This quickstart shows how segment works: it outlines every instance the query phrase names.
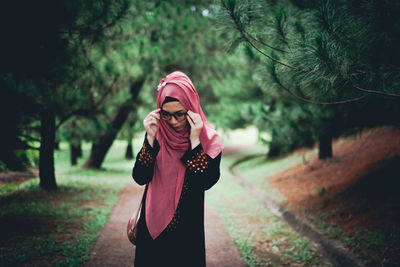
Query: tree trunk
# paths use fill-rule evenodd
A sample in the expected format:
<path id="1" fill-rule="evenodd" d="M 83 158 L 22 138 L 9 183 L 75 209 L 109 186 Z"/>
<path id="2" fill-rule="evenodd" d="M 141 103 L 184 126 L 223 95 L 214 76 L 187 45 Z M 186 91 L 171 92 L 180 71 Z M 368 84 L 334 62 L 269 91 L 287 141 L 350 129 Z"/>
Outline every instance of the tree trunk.
<path id="1" fill-rule="evenodd" d="M 81 142 L 79 136 L 75 133 L 78 131 L 75 120 L 74 119 L 71 123 L 71 127 L 72 129 L 70 139 L 70 160 L 71 166 L 73 166 L 77 165 L 77 159 L 81 156 L 82 156 L 81 146 Z"/>
<path id="2" fill-rule="evenodd" d="M 77 145 L 77 152 L 76 150 L 77 154 L 77 157 L 80 158 L 81 158 L 83 154 L 82 153 L 82 145 L 80 140 L 79 143 Z"/>
<path id="3" fill-rule="evenodd" d="M 128 142 L 127 149 L 126 147 L 125 159 L 129 160 L 133 159 L 133 148 L 131 139 L 129 139 Z"/>
<path id="4" fill-rule="evenodd" d="M 110 128 L 110 130 L 101 136 L 97 142 L 92 144 L 91 153 L 87 160 L 81 168 L 97 168 L 97 169 L 101 168 L 102 163 L 117 134 L 122 127 L 127 118 L 129 113 L 133 108 L 131 104 L 123 106 L 119 108 Z"/>
<path id="5" fill-rule="evenodd" d="M 323 159 L 332 158 L 332 134 L 329 132 L 325 132 L 327 133 L 320 133 L 319 136 L 319 159 Z"/>
<path id="6" fill-rule="evenodd" d="M 95 168 L 99 169 L 101 166 L 107 153 L 119 131 L 127 119 L 129 114 L 133 109 L 133 104 L 136 100 L 138 96 L 140 90 L 144 82 L 144 78 L 142 78 L 133 83 L 130 88 L 131 98 L 123 105 L 118 109 L 115 117 L 114 118 L 108 131 L 99 138 L 98 141 L 92 144 L 91 152 L 87 160 L 82 166 L 82 168 Z"/>
<path id="7" fill-rule="evenodd" d="M 53 111 L 49 109 L 44 109 L 41 114 L 41 140 L 39 162 L 39 168 L 40 188 L 47 190 L 56 190 L 57 188 L 55 176 L 54 161 L 55 130 L 55 116 Z"/>
<path id="8" fill-rule="evenodd" d="M 80 144 L 75 144 L 75 143 L 71 141 L 70 144 L 70 160 L 71 166 L 76 166 L 77 164 L 77 160 L 79 156 L 79 152 Z"/>
<path id="9" fill-rule="evenodd" d="M 60 141 L 56 140 L 55 142 L 54 149 L 58 151 L 60 150 Z"/>
<path id="10" fill-rule="evenodd" d="M 129 122 L 128 133 L 128 144 L 126 149 L 125 158 L 125 159 L 129 160 L 133 159 L 133 148 L 132 143 L 133 135 L 133 131 L 132 131 L 134 124 L 132 120 L 132 118 Z"/>
<path id="11" fill-rule="evenodd" d="M 7 169 L 14 171 L 22 171 L 26 170 L 26 168 L 20 158 L 18 158 L 13 151 L 6 148 L 0 151 L 0 161 L 1 161 L 5 164 Z"/>
<path id="12" fill-rule="evenodd" d="M 281 152 L 280 148 L 276 145 L 272 143 L 270 143 L 269 146 L 269 150 L 265 157 L 266 160 L 268 160 L 272 158 L 275 158 L 279 156 Z"/>

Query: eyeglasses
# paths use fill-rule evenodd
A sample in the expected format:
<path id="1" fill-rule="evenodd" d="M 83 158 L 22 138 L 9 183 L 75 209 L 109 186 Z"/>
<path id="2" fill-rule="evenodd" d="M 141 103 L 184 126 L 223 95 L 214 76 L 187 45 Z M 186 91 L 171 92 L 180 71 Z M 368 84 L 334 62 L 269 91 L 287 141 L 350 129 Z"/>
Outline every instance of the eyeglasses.
<path id="1" fill-rule="evenodd" d="M 178 112 L 172 114 L 164 110 L 161 110 L 160 112 L 162 119 L 167 121 L 171 120 L 172 116 L 178 121 L 181 122 L 185 120 L 187 112 L 178 111 Z"/>

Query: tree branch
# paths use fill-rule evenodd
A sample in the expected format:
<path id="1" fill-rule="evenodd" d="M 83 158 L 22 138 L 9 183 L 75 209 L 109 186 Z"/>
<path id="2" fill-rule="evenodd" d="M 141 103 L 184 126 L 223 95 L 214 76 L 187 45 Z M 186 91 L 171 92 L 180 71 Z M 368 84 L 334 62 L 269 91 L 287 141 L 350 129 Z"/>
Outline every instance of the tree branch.
<path id="1" fill-rule="evenodd" d="M 25 144 L 25 149 L 37 150 L 41 150 L 40 149 L 39 147 L 35 147 L 28 145 L 30 144 Z"/>
<path id="2" fill-rule="evenodd" d="M 33 141 L 40 142 L 42 141 L 38 138 L 33 137 L 28 135 L 20 135 L 20 137 L 22 137 L 30 141 Z"/>
<path id="3" fill-rule="evenodd" d="M 257 39 L 251 35 L 252 34 L 247 33 L 250 38 L 259 43 L 272 49 L 280 52 L 287 53 L 288 51 L 283 50 L 279 48 L 274 47 L 264 42 L 263 40 Z"/>
<path id="4" fill-rule="evenodd" d="M 235 24 L 236 27 L 240 33 L 242 37 L 243 38 L 255 49 L 264 56 L 277 63 L 287 67 L 293 69 L 303 72 L 305 72 L 306 71 L 302 70 L 301 69 L 291 65 L 285 63 L 280 61 L 277 59 L 265 53 L 258 48 L 254 43 L 249 40 L 241 26 L 240 26 L 238 21 L 234 13 L 234 11 L 228 8 L 223 0 L 221 0 L 221 2 L 225 9 L 228 10 L 231 18 Z"/>
<path id="5" fill-rule="evenodd" d="M 379 91 L 366 89 L 360 87 L 355 85 L 352 86 L 358 90 L 365 92 L 377 94 L 388 96 L 395 97 L 400 97 L 400 95 L 396 94 L 387 93 Z"/>
<path id="6" fill-rule="evenodd" d="M 66 30 L 62 30 L 58 32 L 61 34 L 66 34 L 73 35 L 73 34 L 81 36 L 93 35 L 101 33 L 103 33 L 105 29 L 109 28 L 115 25 L 118 21 L 122 19 L 129 7 L 129 4 L 126 2 L 124 2 L 122 7 L 121 8 L 115 16 L 110 22 L 99 28 L 94 28 L 89 26 L 93 24 L 105 15 L 107 10 L 108 6 L 105 6 L 100 14 L 92 19 L 93 20 L 89 21 L 84 25 L 77 25 Z"/>
<path id="7" fill-rule="evenodd" d="M 223 0 L 221 0 L 222 6 L 227 10 L 237 29 L 244 40 L 248 43 L 255 49 L 264 56 L 273 61 L 288 68 L 296 70 L 305 73 L 311 72 L 308 70 L 304 70 L 295 66 L 290 65 L 279 60 L 265 53 L 256 46 L 249 38 L 244 30 L 241 26 L 234 13 L 234 6 L 232 9 L 227 6 Z M 279 85 L 292 95 L 297 98 L 301 100 L 309 103 L 318 104 L 324 104 L 328 105 L 335 104 L 342 104 L 357 101 L 365 97 L 365 95 L 352 99 L 334 102 L 320 102 L 311 100 L 298 96 L 293 93 L 281 83 L 277 82 Z M 351 85 L 356 89 L 363 92 L 384 95 L 394 97 L 400 97 L 400 95 L 396 94 L 387 93 L 379 91 L 374 90 L 364 89 L 355 85 Z M 360 70 L 355 70 L 361 74 L 367 74 L 367 72 Z M 249 35 L 253 40 L 258 41 L 250 35 Z M 268 47 L 273 48 L 267 45 Z"/>
<path id="8" fill-rule="evenodd" d="M 302 101 L 313 104 L 328 105 L 334 105 L 345 104 L 355 102 L 360 100 L 366 97 L 368 95 L 362 95 L 362 96 L 350 99 L 332 102 L 321 102 L 308 99 L 297 95 L 290 90 L 290 89 L 283 85 L 277 76 L 275 72 L 272 74 L 276 83 L 280 86 L 291 95 L 296 98 Z"/>
<path id="9" fill-rule="evenodd" d="M 111 92 L 111 90 L 114 86 L 118 79 L 117 77 L 114 77 L 114 79 L 111 85 L 105 91 L 105 92 L 97 102 L 90 107 L 88 108 L 83 108 L 77 109 L 63 117 L 58 123 L 55 128 L 56 131 L 65 121 L 66 121 L 71 117 L 77 115 L 87 116 L 88 115 L 93 113 L 97 111 L 99 107 L 105 99 L 107 95 Z"/>

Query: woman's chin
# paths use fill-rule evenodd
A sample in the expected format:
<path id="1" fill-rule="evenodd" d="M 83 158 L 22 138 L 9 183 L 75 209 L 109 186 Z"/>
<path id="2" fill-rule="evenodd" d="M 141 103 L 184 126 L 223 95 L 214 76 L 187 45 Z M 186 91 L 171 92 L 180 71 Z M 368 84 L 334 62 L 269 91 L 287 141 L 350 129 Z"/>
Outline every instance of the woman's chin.
<path id="1" fill-rule="evenodd" d="M 174 127 L 171 126 L 172 129 L 176 132 L 180 132 L 185 130 L 186 128 L 186 126 Z"/>
<path id="2" fill-rule="evenodd" d="M 174 131 L 179 132 L 185 129 L 183 128 L 185 127 L 176 127 L 178 128 L 174 128 L 173 127 Z"/>

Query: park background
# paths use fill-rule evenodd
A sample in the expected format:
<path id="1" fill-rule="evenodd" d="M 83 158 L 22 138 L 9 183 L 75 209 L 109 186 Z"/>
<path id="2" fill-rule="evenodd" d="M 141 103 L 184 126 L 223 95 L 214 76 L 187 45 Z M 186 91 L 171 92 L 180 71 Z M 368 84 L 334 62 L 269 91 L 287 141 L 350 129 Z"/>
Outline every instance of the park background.
<path id="1" fill-rule="evenodd" d="M 89 259 L 90 250 L 107 221 L 121 191 L 129 183 L 136 153 L 140 150 L 144 135 L 142 121 L 145 115 L 154 108 L 158 81 L 172 71 L 181 70 L 191 78 L 199 94 L 202 107 L 208 119 L 221 135 L 225 146 L 220 181 L 206 193 L 208 202 L 218 211 L 243 260 L 250 266 L 321 266 L 340 265 L 335 257 L 323 252 L 312 240 L 269 209 L 266 202 L 294 215 L 340 247 L 340 251 L 354 263 L 370 266 L 395 266 L 400 264 L 399 198 L 396 190 L 399 184 L 400 137 L 400 5 L 399 1 L 349 0 L 191 1 L 79 0 L 5 1 L 1 2 L 0 89 L 1 150 L 0 155 L 0 266 L 79 266 Z M 254 195 L 266 196 L 269 201 Z"/>

